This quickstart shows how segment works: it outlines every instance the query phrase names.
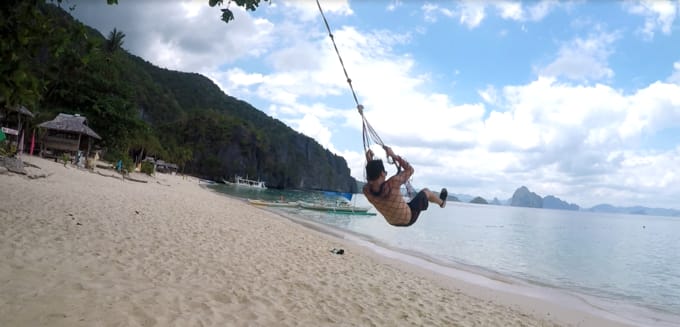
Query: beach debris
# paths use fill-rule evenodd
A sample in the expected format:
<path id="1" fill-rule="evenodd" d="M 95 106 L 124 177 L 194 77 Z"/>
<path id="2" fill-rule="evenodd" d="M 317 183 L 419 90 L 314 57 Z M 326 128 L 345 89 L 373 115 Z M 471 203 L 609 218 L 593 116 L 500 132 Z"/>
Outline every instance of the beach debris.
<path id="1" fill-rule="evenodd" d="M 119 177 L 115 175 L 105 174 L 101 172 L 97 171 L 98 174 L 102 176 L 115 178 L 118 179 L 119 179 Z"/>
<path id="2" fill-rule="evenodd" d="M 79 222 L 77 222 L 76 225 L 80 226 L 83 225 Z"/>
<path id="3" fill-rule="evenodd" d="M 141 213 L 137 210 L 135 210 L 135 213 L 138 215 Z"/>
<path id="4" fill-rule="evenodd" d="M 330 252 L 337 255 L 342 255 L 344 254 L 344 250 L 342 248 L 338 249 L 339 248 L 333 248 Z"/>
<path id="5" fill-rule="evenodd" d="M 25 175 L 27 174 L 24 168 L 24 162 L 16 158 L 6 157 L 0 156 L 0 167 L 4 167 L 10 172 Z"/>
<path id="6" fill-rule="evenodd" d="M 148 183 L 148 181 L 140 179 L 138 179 L 125 175 L 122 177 L 126 180 L 132 181 L 140 183 Z"/>
<path id="7" fill-rule="evenodd" d="M 46 178 L 52 175 L 52 173 L 47 174 L 43 173 L 41 174 L 31 174 L 27 176 L 30 179 Z"/>
<path id="8" fill-rule="evenodd" d="M 25 166 L 38 169 L 40 169 L 42 168 L 38 166 L 29 162 L 25 161 L 23 162 L 24 166 Z"/>
<path id="9" fill-rule="evenodd" d="M 21 161 L 20 159 L 0 156 L 0 174 L 4 174 L 11 175 L 11 173 L 17 173 L 15 174 L 26 175 L 30 179 L 47 178 L 52 174 L 41 173 L 39 174 L 31 173 L 24 168 L 28 167 L 37 169 L 41 169 L 39 166 L 26 162 Z"/>

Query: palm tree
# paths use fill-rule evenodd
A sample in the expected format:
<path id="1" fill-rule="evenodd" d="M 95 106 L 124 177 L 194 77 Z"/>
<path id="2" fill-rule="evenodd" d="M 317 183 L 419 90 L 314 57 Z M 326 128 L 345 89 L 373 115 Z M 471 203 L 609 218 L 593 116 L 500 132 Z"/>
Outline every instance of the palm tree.
<path id="1" fill-rule="evenodd" d="M 122 48 L 123 43 L 125 42 L 123 40 L 126 35 L 122 32 L 114 28 L 109 34 L 106 44 L 107 51 L 111 54 Z"/>

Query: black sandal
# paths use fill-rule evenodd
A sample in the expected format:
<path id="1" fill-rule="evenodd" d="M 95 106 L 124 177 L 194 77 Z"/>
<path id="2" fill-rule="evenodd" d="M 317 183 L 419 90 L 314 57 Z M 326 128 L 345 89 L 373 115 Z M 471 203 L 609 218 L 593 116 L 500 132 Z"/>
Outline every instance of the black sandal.
<path id="1" fill-rule="evenodd" d="M 440 207 L 443 208 L 445 207 L 448 195 L 448 192 L 446 188 L 442 188 L 439 198 L 443 201 Z"/>

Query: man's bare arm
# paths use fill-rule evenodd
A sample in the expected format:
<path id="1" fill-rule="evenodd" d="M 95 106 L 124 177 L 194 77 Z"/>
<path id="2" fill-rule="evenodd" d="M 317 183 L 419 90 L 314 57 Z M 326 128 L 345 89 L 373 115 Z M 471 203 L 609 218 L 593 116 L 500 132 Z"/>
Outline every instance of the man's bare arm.
<path id="1" fill-rule="evenodd" d="M 384 146 L 385 150 L 388 156 L 393 158 L 394 161 L 401 167 L 402 171 L 398 174 L 392 177 L 397 179 L 401 184 L 405 183 L 414 173 L 414 168 L 405 160 L 400 156 L 395 154 L 390 147 Z"/>

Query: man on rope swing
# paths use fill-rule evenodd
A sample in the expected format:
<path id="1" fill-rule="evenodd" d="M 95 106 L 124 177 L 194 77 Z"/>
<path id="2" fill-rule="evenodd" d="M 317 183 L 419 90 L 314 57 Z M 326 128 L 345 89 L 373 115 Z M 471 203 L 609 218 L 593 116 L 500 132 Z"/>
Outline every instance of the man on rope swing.
<path id="1" fill-rule="evenodd" d="M 414 172 L 414 168 L 405 160 L 399 156 L 394 154 L 393 150 L 389 146 L 384 146 L 388 158 L 392 158 L 401 168 L 396 174 L 388 179 L 383 163 L 382 159 L 374 159 L 372 150 L 368 149 L 366 153 L 367 164 L 366 165 L 366 174 L 368 183 L 363 187 L 363 192 L 371 204 L 384 216 L 388 223 L 394 226 L 406 227 L 415 223 L 421 211 L 426 211 L 430 202 L 438 204 L 441 208 L 445 207 L 448 193 L 445 187 L 441 191 L 439 197 L 427 188 L 422 189 L 410 202 L 406 203 L 401 193 L 400 189 L 401 185 L 407 183 Z"/>
<path id="2" fill-rule="evenodd" d="M 395 155 L 391 148 L 384 145 L 377 134 L 370 125 L 363 114 L 363 107 L 359 102 L 344 64 L 329 25 L 318 0 L 316 2 L 343 70 L 356 104 L 363 121 L 363 135 L 367 161 L 366 172 L 368 183 L 363 187 L 363 192 L 367 198 L 392 226 L 409 226 L 416 222 L 421 211 L 427 210 L 429 202 L 437 203 L 442 209 L 446 206 L 447 190 L 443 188 L 439 196 L 427 189 L 422 189 L 410 202 L 406 203 L 401 194 L 400 188 L 403 183 L 409 188 L 408 180 L 415 171 L 409 163 L 399 156 Z M 397 174 L 386 180 L 386 173 L 382 160 L 373 158 L 373 153 L 369 147 L 371 140 L 383 146 L 387 154 L 400 168 Z"/>

